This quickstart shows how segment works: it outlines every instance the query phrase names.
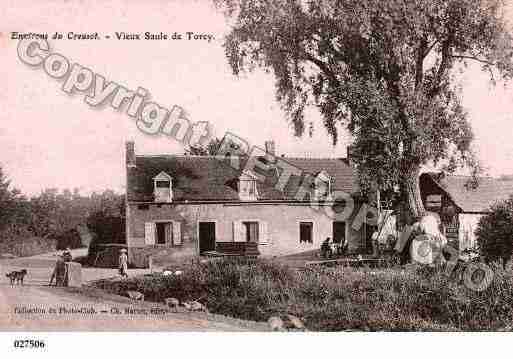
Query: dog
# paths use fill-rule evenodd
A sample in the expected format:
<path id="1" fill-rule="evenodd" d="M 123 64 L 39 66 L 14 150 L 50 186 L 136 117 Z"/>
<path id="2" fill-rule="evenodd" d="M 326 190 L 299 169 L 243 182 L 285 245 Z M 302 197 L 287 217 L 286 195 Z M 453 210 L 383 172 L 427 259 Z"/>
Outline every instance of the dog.
<path id="1" fill-rule="evenodd" d="M 13 285 L 16 283 L 19 284 L 23 285 L 24 278 L 27 274 L 28 273 L 26 269 L 23 269 L 19 271 L 13 271 L 9 273 L 6 274 L 6 278 L 7 276 L 10 280 L 10 284 Z"/>

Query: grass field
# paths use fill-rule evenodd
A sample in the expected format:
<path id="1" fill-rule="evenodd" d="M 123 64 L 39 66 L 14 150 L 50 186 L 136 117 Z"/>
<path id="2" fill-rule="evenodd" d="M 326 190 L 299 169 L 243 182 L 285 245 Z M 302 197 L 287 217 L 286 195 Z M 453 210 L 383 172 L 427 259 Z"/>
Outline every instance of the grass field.
<path id="1" fill-rule="evenodd" d="M 415 331 L 510 330 L 513 318 L 513 276 L 511 270 L 497 270 L 490 286 L 481 293 L 468 289 L 454 278 L 447 276 L 442 269 L 411 266 L 382 270 L 371 270 L 344 268 L 318 268 L 298 270 L 277 262 L 261 260 L 251 263 L 229 260 L 189 264 L 180 276 L 165 276 L 155 274 L 131 278 L 127 280 L 102 280 L 95 282 L 95 286 L 113 293 L 122 294 L 128 290 L 137 290 L 144 293 L 147 300 L 161 302 L 169 296 L 183 300 L 198 300 L 205 304 L 211 312 L 254 321 L 265 321 L 272 315 L 289 313 L 302 318 L 308 329 L 324 331 L 355 330 L 378 331 Z"/>

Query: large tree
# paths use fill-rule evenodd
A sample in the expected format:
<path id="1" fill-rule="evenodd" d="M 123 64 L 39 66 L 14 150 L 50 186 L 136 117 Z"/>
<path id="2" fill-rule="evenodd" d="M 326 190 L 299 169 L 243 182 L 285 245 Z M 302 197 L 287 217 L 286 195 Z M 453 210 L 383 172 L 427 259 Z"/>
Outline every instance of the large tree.
<path id="1" fill-rule="evenodd" d="M 261 67 L 274 74 L 276 81 L 276 95 L 288 114 L 296 135 L 302 135 L 311 124 L 304 117 L 305 108 L 312 104 L 318 107 L 328 133 L 336 145 L 340 125 L 348 129 L 354 140 L 353 155 L 358 165 L 359 176 L 364 189 L 368 188 L 374 179 L 383 191 L 399 186 L 412 216 L 418 218 L 425 213 L 420 194 L 418 177 L 422 166 L 430 163 L 450 169 L 476 164 L 470 146 L 473 136 L 466 112 L 462 106 L 455 70 L 463 69 L 475 62 L 495 80 L 509 80 L 513 74 L 512 55 L 512 41 L 505 18 L 505 4 L 499 0 L 216 0 L 231 19 L 233 27 L 225 40 L 226 55 L 235 74 Z"/>

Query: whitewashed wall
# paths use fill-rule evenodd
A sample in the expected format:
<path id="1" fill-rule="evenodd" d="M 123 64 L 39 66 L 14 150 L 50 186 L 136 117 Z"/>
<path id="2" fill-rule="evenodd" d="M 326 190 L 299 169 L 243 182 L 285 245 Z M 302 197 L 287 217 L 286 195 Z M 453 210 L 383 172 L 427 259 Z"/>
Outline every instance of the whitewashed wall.
<path id="1" fill-rule="evenodd" d="M 476 240 L 475 231 L 477 227 L 479 220 L 484 214 L 476 214 L 460 213 L 458 218 L 459 222 L 459 241 L 460 251 L 468 248 L 472 248 L 476 246 Z"/>
<path id="2" fill-rule="evenodd" d="M 388 236 L 392 235 L 397 238 L 398 237 L 397 224 L 397 220 L 396 215 L 392 215 L 393 211 L 389 210 L 383 210 L 380 214 L 379 222 L 382 227 L 380 234 L 378 238 L 378 242 L 382 243 L 386 243 Z"/>

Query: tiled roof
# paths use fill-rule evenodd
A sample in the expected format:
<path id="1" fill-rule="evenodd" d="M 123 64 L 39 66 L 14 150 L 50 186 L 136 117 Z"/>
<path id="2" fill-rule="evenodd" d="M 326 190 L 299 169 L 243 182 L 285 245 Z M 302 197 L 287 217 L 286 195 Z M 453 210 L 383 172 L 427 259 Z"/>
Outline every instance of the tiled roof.
<path id="1" fill-rule="evenodd" d="M 162 171 L 173 177 L 173 199 L 179 201 L 215 201 L 238 200 L 237 181 L 241 171 L 233 169 L 229 164 L 228 159 L 221 159 L 211 156 L 184 156 L 161 155 L 157 156 L 136 156 L 136 167 L 127 169 L 127 195 L 129 201 L 153 201 L 153 178 Z M 333 178 L 333 190 L 339 190 L 352 194 L 357 192 L 356 175 L 351 167 L 342 159 L 287 158 L 280 158 L 305 172 L 315 175 L 324 170 Z M 266 182 L 257 184 L 259 200 L 293 200 L 298 185 L 301 181 L 301 176 L 292 176 L 284 190 L 280 192 L 274 185 L 279 177 L 275 168 L 266 177 Z"/>
<path id="2" fill-rule="evenodd" d="M 495 202 L 509 198 L 513 193 L 513 180 L 504 180 L 488 177 L 479 178 L 478 182 L 478 186 L 474 189 L 467 185 L 471 177 L 465 176 L 448 175 L 443 177 L 431 173 L 422 175 L 428 175 L 447 193 L 453 202 L 465 212 L 477 212 L 481 213 L 488 212 L 490 208 Z"/>

